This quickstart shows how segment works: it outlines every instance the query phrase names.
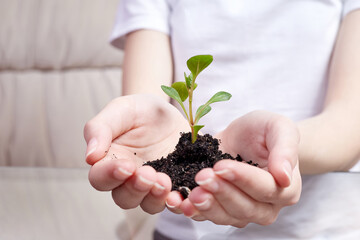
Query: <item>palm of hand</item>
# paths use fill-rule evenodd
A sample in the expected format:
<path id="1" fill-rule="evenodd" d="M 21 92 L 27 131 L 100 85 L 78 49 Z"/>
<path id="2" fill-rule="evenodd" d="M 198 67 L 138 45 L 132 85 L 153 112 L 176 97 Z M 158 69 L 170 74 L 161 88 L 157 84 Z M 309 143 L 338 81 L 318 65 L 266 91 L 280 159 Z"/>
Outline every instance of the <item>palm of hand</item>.
<path id="1" fill-rule="evenodd" d="M 154 160 L 163 156 L 165 156 L 173 150 L 178 140 L 180 131 L 188 131 L 189 127 L 185 119 L 177 109 L 163 100 L 156 98 L 149 98 L 145 95 L 141 95 L 133 99 L 128 99 L 131 109 L 129 108 L 124 120 L 128 130 L 113 139 L 108 155 L 123 156 L 135 155 L 139 167 L 144 161 Z M 125 101 L 122 99 L 118 101 Z"/>
<path id="2" fill-rule="evenodd" d="M 260 167 L 266 169 L 268 162 L 269 151 L 266 145 L 266 130 L 258 125 L 255 125 L 253 122 L 236 120 L 238 121 L 234 122 L 223 132 L 217 134 L 216 137 L 221 139 L 221 143 L 220 147 L 222 151 L 230 154 L 233 156 L 240 154 L 242 158 L 246 161 L 252 161 L 259 164 Z"/>
<path id="3" fill-rule="evenodd" d="M 255 111 L 235 120 L 222 132 L 216 135 L 216 137 L 220 138 L 222 142 L 221 146 L 222 151 L 229 153 L 232 155 L 241 154 L 244 160 L 251 160 L 259 164 L 261 168 L 266 169 L 268 168 L 269 162 L 272 152 L 278 153 L 280 148 L 284 146 L 285 142 L 287 147 L 292 142 L 292 147 L 297 149 L 298 139 L 298 133 L 294 124 L 289 120 L 274 114 L 270 114 L 267 112 L 259 111 Z M 287 149 L 280 150 L 286 154 Z"/>

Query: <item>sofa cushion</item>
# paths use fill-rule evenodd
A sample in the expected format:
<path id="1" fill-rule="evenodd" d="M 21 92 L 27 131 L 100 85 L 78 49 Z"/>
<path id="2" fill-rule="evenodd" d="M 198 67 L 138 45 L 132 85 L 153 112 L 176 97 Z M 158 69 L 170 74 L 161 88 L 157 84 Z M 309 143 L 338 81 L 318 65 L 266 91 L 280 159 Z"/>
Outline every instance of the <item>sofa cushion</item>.
<path id="1" fill-rule="evenodd" d="M 121 70 L 113 67 L 108 69 L 91 69 L 71 70 L 58 72 L 54 71 L 44 72 L 40 71 L 6 72 L 0 72 L 0 166 L 37 166 L 60 167 L 85 167 L 85 152 L 86 146 L 83 137 L 83 128 L 86 122 L 94 116 L 112 99 L 120 95 L 121 89 Z"/>
<path id="2" fill-rule="evenodd" d="M 27 1 L 21 0 L 0 0 L 0 14 L 1 18 L 0 25 L 0 70 L 8 69 L 16 69 L 20 70 L 33 69 L 57 69 L 89 67 L 108 67 L 121 65 L 122 57 L 122 53 L 109 45 L 108 42 L 115 18 L 118 0 L 63 0 L 53 1 L 31 0 Z"/>

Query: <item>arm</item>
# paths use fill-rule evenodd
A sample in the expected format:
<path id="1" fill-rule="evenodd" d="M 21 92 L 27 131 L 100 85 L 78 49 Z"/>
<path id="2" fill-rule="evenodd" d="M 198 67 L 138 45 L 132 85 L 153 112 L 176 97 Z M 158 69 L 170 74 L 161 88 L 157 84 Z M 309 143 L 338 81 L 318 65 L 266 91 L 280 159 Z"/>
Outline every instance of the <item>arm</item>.
<path id="1" fill-rule="evenodd" d="M 321 173 L 331 171 L 342 171 L 347 170 L 353 166 L 360 157 L 360 66 L 360 29 L 358 24 L 360 21 L 360 10 L 349 13 L 343 20 L 334 51 L 330 68 L 329 77 L 329 84 L 324 109 L 322 113 L 312 118 L 299 122 L 298 126 L 300 131 L 301 138 L 300 147 L 300 168 L 302 173 L 309 174 Z"/>
<path id="2" fill-rule="evenodd" d="M 126 36 L 123 72 L 122 94 L 127 95 L 137 93 L 149 93 L 158 95 L 168 99 L 168 98 L 161 90 L 160 85 L 170 85 L 173 78 L 173 66 L 171 48 L 169 36 L 161 32 L 149 30 L 139 30 L 129 34 Z"/>

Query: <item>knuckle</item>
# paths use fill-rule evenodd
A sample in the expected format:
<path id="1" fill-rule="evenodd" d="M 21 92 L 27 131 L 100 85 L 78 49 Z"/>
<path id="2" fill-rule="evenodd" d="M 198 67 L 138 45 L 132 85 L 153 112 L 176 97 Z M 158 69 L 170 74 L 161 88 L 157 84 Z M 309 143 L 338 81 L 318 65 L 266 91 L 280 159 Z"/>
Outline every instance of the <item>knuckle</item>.
<path id="1" fill-rule="evenodd" d="M 166 205 L 160 206 L 152 206 L 154 205 L 149 206 L 146 204 L 142 203 L 141 205 L 140 203 L 140 208 L 141 206 L 142 210 L 149 214 L 153 215 L 158 213 L 164 210 L 165 206 Z"/>
<path id="2" fill-rule="evenodd" d="M 215 219 L 211 221 L 217 225 L 227 225 L 226 221 L 225 221 L 222 219 Z"/>
<path id="3" fill-rule="evenodd" d="M 261 202 L 269 202 L 267 203 L 273 202 L 274 199 L 276 195 L 275 192 L 271 191 L 267 191 L 269 192 L 264 193 L 261 198 L 261 200 L 260 198 Z"/>
<path id="4" fill-rule="evenodd" d="M 255 219 L 262 215 L 263 213 L 263 205 L 265 204 L 257 203 L 259 204 L 254 204 L 249 208 L 249 212 L 247 216 L 250 218 L 248 219 Z"/>
<path id="5" fill-rule="evenodd" d="M 95 189 L 99 191 L 107 191 L 112 190 L 108 187 L 107 187 L 100 181 L 99 180 L 94 169 L 94 167 L 92 167 L 89 172 L 89 174 L 88 179 L 91 186 Z"/>
<path id="6" fill-rule="evenodd" d="M 120 191 L 113 190 L 112 192 L 112 196 L 114 203 L 120 207 L 120 208 L 125 209 L 131 209 L 136 208 L 139 204 L 138 205 L 137 201 L 128 201 L 126 197 L 121 196 L 122 194 L 121 195 Z"/>
<path id="7" fill-rule="evenodd" d="M 242 218 L 244 218 L 250 220 L 254 219 L 256 216 L 256 209 L 253 207 L 248 207 L 242 214 Z"/>
<path id="8" fill-rule="evenodd" d="M 244 228 L 250 223 L 242 221 L 237 221 L 236 223 L 232 224 L 231 225 L 238 228 Z"/>
<path id="9" fill-rule="evenodd" d="M 241 220 L 254 221 L 252 220 L 256 219 L 257 213 L 258 212 L 256 208 L 253 206 L 248 206 L 245 208 L 243 208 L 237 211 L 235 211 L 229 212 L 229 214 L 232 218 L 237 219 L 237 221 Z"/>
<path id="10" fill-rule="evenodd" d="M 300 198 L 300 194 L 298 194 L 292 197 L 288 200 L 288 204 L 286 205 L 290 206 L 295 205 L 297 202 L 298 204 L 298 202 Z"/>
<path id="11" fill-rule="evenodd" d="M 291 206 L 297 204 L 300 199 L 301 193 L 300 191 L 296 192 L 292 191 L 287 194 L 287 197 L 284 198 L 283 205 L 286 206 Z"/>
<path id="12" fill-rule="evenodd" d="M 200 214 L 198 214 L 192 217 L 193 220 L 201 222 L 202 221 L 206 221 L 207 219 L 207 218 Z"/>
<path id="13" fill-rule="evenodd" d="M 233 218 L 228 215 L 221 215 L 219 216 L 213 216 L 210 220 L 214 223 L 218 225 L 232 225 L 233 221 Z"/>
<path id="14" fill-rule="evenodd" d="M 98 191 L 108 191 L 111 189 L 107 189 L 102 186 L 95 181 L 91 179 L 89 179 L 89 181 L 92 187 Z"/>
<path id="15" fill-rule="evenodd" d="M 114 201 L 116 205 L 117 205 L 121 208 L 126 210 L 128 209 L 132 209 L 137 207 L 139 205 L 135 204 L 133 203 L 135 202 L 123 201 L 116 199 L 113 198 Z"/>
<path id="16" fill-rule="evenodd" d="M 276 220 L 278 216 L 278 213 L 272 212 L 270 213 L 264 218 L 259 222 L 259 224 L 265 226 L 273 224 Z"/>

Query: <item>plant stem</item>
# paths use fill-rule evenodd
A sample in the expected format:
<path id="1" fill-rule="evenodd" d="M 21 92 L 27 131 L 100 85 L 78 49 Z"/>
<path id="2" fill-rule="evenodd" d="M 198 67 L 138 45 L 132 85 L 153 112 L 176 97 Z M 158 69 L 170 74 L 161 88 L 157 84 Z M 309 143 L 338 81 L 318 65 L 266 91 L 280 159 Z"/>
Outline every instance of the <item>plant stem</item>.
<path id="1" fill-rule="evenodd" d="M 192 102 L 193 92 L 191 88 L 189 91 L 189 124 L 191 129 L 192 137 L 192 142 L 196 141 L 195 140 L 194 131 L 194 123 L 192 109 Z"/>
<path id="2" fill-rule="evenodd" d="M 189 121 L 192 134 L 192 142 L 193 144 L 196 140 L 197 136 L 195 136 L 194 129 L 194 123 L 192 107 L 193 94 L 195 83 L 195 81 L 199 71 L 199 63 L 198 63 L 197 68 L 197 70 L 196 74 L 193 74 L 193 78 L 191 82 L 191 86 L 189 90 L 189 115 L 190 121 Z"/>

